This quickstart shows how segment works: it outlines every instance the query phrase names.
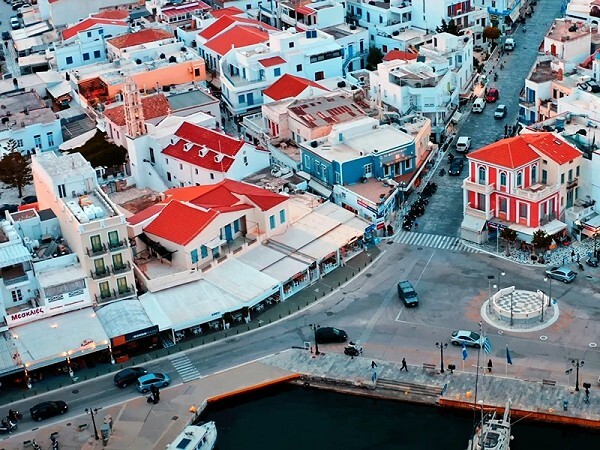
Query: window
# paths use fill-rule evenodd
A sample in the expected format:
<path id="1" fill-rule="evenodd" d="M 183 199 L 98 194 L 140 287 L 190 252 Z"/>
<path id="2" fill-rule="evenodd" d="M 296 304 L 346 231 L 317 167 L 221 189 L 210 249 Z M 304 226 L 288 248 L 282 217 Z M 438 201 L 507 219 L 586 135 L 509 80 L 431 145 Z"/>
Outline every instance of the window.
<path id="1" fill-rule="evenodd" d="M 123 258 L 121 253 L 117 253 L 112 255 L 112 259 L 113 267 L 114 270 L 119 270 L 124 268 L 125 266 L 123 262 Z"/>
<path id="2" fill-rule="evenodd" d="M 198 251 L 195 249 L 191 251 L 191 260 L 192 264 L 194 264 L 198 262 Z"/>
<path id="3" fill-rule="evenodd" d="M 542 177 L 541 181 L 543 184 L 547 184 L 547 172 L 546 170 L 542 170 Z"/>
<path id="4" fill-rule="evenodd" d="M 499 197 L 499 211 L 505 213 L 507 213 L 508 207 L 508 203 L 506 198 Z"/>
<path id="5" fill-rule="evenodd" d="M 236 219 L 233 224 L 234 232 L 235 233 L 239 232 L 240 230 L 240 219 Z"/>
<path id="6" fill-rule="evenodd" d="M 517 187 L 523 186 L 522 185 L 522 177 L 523 173 L 522 172 L 518 172 L 516 180 L 516 183 Z"/>
<path id="7" fill-rule="evenodd" d="M 200 68 L 194 68 L 194 77 L 200 77 L 201 73 L 200 72 Z"/>
<path id="8" fill-rule="evenodd" d="M 274 229 L 276 226 L 275 216 L 273 215 L 272 214 L 269 218 L 269 221 L 270 229 Z"/>
<path id="9" fill-rule="evenodd" d="M 319 72 L 315 72 L 315 81 L 319 81 L 324 79 L 324 72 L 322 71 L 317 71 Z"/>
<path id="10" fill-rule="evenodd" d="M 88 38 L 90 38 L 92 36 L 92 32 L 90 31 L 89 31 L 86 33 Z"/>
<path id="11" fill-rule="evenodd" d="M 155 159 L 154 152 L 153 148 L 149 148 L 149 155 L 150 161 L 151 163 L 155 163 Z"/>
<path id="12" fill-rule="evenodd" d="M 170 172 L 167 172 L 167 177 L 168 181 L 172 181 L 172 176 Z"/>
<path id="13" fill-rule="evenodd" d="M 248 159 L 246 155 L 244 155 L 243 160 L 245 166 L 248 166 Z"/>
<path id="14" fill-rule="evenodd" d="M 102 244 L 101 240 L 100 235 L 95 235 L 90 237 L 90 241 L 92 249 L 93 252 L 97 252 L 102 250 Z"/>
<path id="15" fill-rule="evenodd" d="M 383 18 L 380 14 L 379 19 L 379 23 L 382 24 L 383 22 Z"/>
<path id="16" fill-rule="evenodd" d="M 506 187 L 507 183 L 507 175 L 505 172 L 501 172 L 500 175 L 500 186 Z"/>
<path id="17" fill-rule="evenodd" d="M 297 64 L 296 66 L 296 70 L 297 72 L 301 72 L 303 67 L 302 68 L 302 64 Z"/>
<path id="18" fill-rule="evenodd" d="M 245 95 L 238 95 L 238 103 L 245 103 L 245 99 L 246 99 Z"/>
<path id="19" fill-rule="evenodd" d="M 200 249 L 201 251 L 201 258 L 205 259 L 208 255 L 208 250 L 206 246 L 202 245 Z"/>
<path id="20" fill-rule="evenodd" d="M 561 175 L 561 184 L 564 184 L 565 182 L 565 175 L 563 172 Z"/>
<path id="21" fill-rule="evenodd" d="M 281 224 L 285 223 L 286 219 L 286 212 L 283 208 L 279 213 L 280 222 Z"/>
<path id="22" fill-rule="evenodd" d="M 288 44 L 289 48 L 294 48 L 295 43 L 293 42 L 289 42 Z"/>
<path id="23" fill-rule="evenodd" d="M 62 185 L 58 185 L 58 188 L 59 198 L 63 198 L 66 197 L 66 189 L 64 184 L 60 184 Z"/>
<path id="24" fill-rule="evenodd" d="M 195 175 L 198 175 L 199 173 L 199 171 L 196 167 L 195 171 Z"/>
<path id="25" fill-rule="evenodd" d="M 210 179 L 213 180 L 215 179 L 214 174 L 215 173 L 210 173 Z"/>
<path id="26" fill-rule="evenodd" d="M 34 138 L 34 143 L 35 147 L 40 148 L 42 147 L 41 136 L 39 135 L 35 135 Z"/>
<path id="27" fill-rule="evenodd" d="M 568 180 L 570 183 L 573 179 L 573 171 L 571 168 L 568 173 Z"/>
<path id="28" fill-rule="evenodd" d="M 118 233 L 118 231 L 109 231 L 108 234 L 109 246 L 112 248 L 119 247 L 120 245 Z"/>
<path id="29" fill-rule="evenodd" d="M 388 52 L 388 50 L 387 45 L 382 45 L 382 51 L 384 54 Z"/>
<path id="30" fill-rule="evenodd" d="M 365 165 L 364 166 L 364 176 L 366 177 L 372 175 L 372 164 L 370 163 Z"/>
<path id="31" fill-rule="evenodd" d="M 368 11 L 367 10 L 366 17 L 367 22 L 370 22 L 370 12 Z"/>
<path id="32" fill-rule="evenodd" d="M 102 299 L 107 298 L 111 296 L 109 283 L 106 281 L 99 283 L 100 296 Z"/>
<path id="33" fill-rule="evenodd" d="M 180 170 L 183 170 L 183 166 L 181 163 L 179 166 Z"/>
<path id="34" fill-rule="evenodd" d="M 531 169 L 531 183 L 533 184 L 537 182 L 537 166 L 533 166 Z"/>
<path id="35" fill-rule="evenodd" d="M 99 258 L 94 260 L 94 264 L 95 274 L 98 276 L 104 275 L 106 273 L 106 269 L 103 258 Z"/>
<path id="36" fill-rule="evenodd" d="M 17 147 L 22 148 L 23 146 L 23 140 L 21 139 L 16 139 Z"/>
<path id="37" fill-rule="evenodd" d="M 580 166 L 577 166 L 576 169 L 576 177 L 579 177 L 580 173 Z"/>
<path id="38" fill-rule="evenodd" d="M 122 278 L 117 278 L 117 286 L 119 294 L 123 294 L 131 292 L 130 291 L 130 289 L 127 283 L 127 279 L 124 277 L 120 277 Z"/>
<path id="39" fill-rule="evenodd" d="M 519 206 L 519 217 L 522 218 L 527 218 L 528 214 L 527 213 L 527 204 L 523 203 L 522 202 Z"/>
<path id="40" fill-rule="evenodd" d="M 20 289 L 16 289 L 11 291 L 11 294 L 13 302 L 18 302 L 22 301 L 23 297 L 22 298 L 22 293 Z"/>
<path id="41" fill-rule="evenodd" d="M 86 61 L 90 60 L 90 56 L 89 53 L 85 52 L 87 53 L 83 53 L 83 60 Z"/>
<path id="42" fill-rule="evenodd" d="M 479 184 L 485 184 L 486 182 L 486 172 L 485 167 L 479 167 L 478 172 Z"/>
<path id="43" fill-rule="evenodd" d="M 65 59 L 65 61 L 66 65 L 70 65 L 73 64 L 73 57 L 71 56 L 67 56 Z"/>
<path id="44" fill-rule="evenodd" d="M 47 139 L 48 145 L 49 147 L 53 147 L 55 145 L 54 143 L 53 132 L 48 132 L 47 135 Z"/>
<path id="45" fill-rule="evenodd" d="M 99 35 L 103 35 L 104 30 L 101 28 L 99 30 L 98 28 L 98 33 Z"/>
<path id="46" fill-rule="evenodd" d="M 101 57 L 101 53 L 100 50 L 95 50 L 94 53 L 94 57 L 95 59 L 99 59 Z"/>
<path id="47" fill-rule="evenodd" d="M 274 71 L 274 76 L 277 77 L 281 75 L 281 68 L 275 68 Z"/>

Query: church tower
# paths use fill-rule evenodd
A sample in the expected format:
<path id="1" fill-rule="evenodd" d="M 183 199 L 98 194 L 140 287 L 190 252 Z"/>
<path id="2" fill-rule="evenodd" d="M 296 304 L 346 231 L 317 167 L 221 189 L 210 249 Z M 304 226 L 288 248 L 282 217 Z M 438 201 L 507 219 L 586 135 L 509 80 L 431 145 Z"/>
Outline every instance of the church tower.
<path id="1" fill-rule="evenodd" d="M 124 112 L 126 125 L 126 135 L 135 139 L 135 138 L 146 134 L 146 131 L 141 97 L 136 83 L 132 78 L 128 77 L 125 81 L 123 89 Z"/>

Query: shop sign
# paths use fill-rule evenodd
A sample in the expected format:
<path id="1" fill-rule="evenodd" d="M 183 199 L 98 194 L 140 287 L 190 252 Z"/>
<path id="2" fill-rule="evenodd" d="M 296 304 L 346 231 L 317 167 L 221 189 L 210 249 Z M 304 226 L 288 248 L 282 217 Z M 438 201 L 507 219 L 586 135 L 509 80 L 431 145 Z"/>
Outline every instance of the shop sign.
<path id="1" fill-rule="evenodd" d="M 490 228 L 501 230 L 502 230 L 508 227 L 506 225 L 498 224 L 493 222 L 489 222 L 489 220 L 487 224 L 489 229 Z"/>
<path id="2" fill-rule="evenodd" d="M 374 213 L 377 213 L 377 209 L 370 206 L 360 198 L 357 198 L 357 204 L 362 207 L 367 209 Z"/>
<path id="3" fill-rule="evenodd" d="M 125 334 L 125 341 L 128 342 L 143 338 L 157 334 L 158 334 L 158 325 L 154 325 L 147 328 L 134 332 Z"/>
<path id="4" fill-rule="evenodd" d="M 47 312 L 47 306 L 42 306 L 34 308 L 15 313 L 6 315 L 7 325 L 16 325 L 33 321 L 41 318 L 45 316 Z"/>

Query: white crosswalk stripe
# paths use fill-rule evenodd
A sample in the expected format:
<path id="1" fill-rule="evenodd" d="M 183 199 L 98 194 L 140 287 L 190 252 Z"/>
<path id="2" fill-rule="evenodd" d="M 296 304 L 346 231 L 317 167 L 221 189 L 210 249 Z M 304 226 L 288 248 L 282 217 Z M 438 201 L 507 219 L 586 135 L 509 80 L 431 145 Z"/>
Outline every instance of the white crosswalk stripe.
<path id="1" fill-rule="evenodd" d="M 394 242 L 408 245 L 434 248 L 472 253 L 479 253 L 480 251 L 463 244 L 459 238 L 453 237 L 407 231 L 403 230 L 396 235 L 393 240 Z"/>
<path id="2" fill-rule="evenodd" d="M 201 378 L 201 375 L 195 366 L 191 361 L 186 355 L 173 355 L 169 357 L 174 367 L 177 372 L 182 378 L 183 382 L 188 382 L 197 379 Z"/>

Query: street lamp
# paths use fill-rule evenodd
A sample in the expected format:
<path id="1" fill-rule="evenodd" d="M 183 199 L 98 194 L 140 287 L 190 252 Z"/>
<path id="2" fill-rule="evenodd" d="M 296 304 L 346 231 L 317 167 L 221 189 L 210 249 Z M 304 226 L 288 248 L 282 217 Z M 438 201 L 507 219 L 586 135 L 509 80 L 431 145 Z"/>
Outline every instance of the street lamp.
<path id="1" fill-rule="evenodd" d="M 443 352 L 448 346 L 448 344 L 446 343 L 436 342 L 436 347 L 440 349 L 440 360 L 441 368 L 440 373 L 444 373 L 445 372 L 444 367 L 444 363 Z"/>
<path id="2" fill-rule="evenodd" d="M 318 346 L 317 335 L 317 329 L 320 328 L 320 325 L 314 324 L 310 324 L 310 327 L 313 329 L 315 342 L 315 355 L 319 355 L 320 353 Z"/>
<path id="3" fill-rule="evenodd" d="M 543 294 L 542 292 L 541 299 L 541 315 L 540 322 L 543 322 L 544 312 L 545 299 L 544 298 Z"/>
<path id="4" fill-rule="evenodd" d="M 576 380 L 575 391 L 579 391 L 579 368 L 584 366 L 584 362 L 583 360 L 575 359 L 577 360 L 572 360 L 572 364 L 576 369 Z"/>
<path id="5" fill-rule="evenodd" d="M 549 291 L 548 302 L 547 306 L 549 307 L 553 305 L 551 304 L 552 300 L 552 296 L 551 285 L 552 278 L 548 276 L 544 278 L 544 281 L 548 281 L 549 283 Z"/>
<path id="6" fill-rule="evenodd" d="M 98 434 L 98 433 L 95 421 L 95 417 L 97 414 L 99 410 L 98 408 L 93 408 L 95 409 L 90 408 L 86 408 L 85 410 L 86 414 L 90 415 L 92 419 L 95 440 L 99 440 L 100 438 Z"/>
<path id="7" fill-rule="evenodd" d="M 496 278 L 492 275 L 488 275 L 487 277 L 488 281 L 488 311 L 491 311 L 491 290 L 492 284 L 491 286 L 492 281 Z"/>
<path id="8" fill-rule="evenodd" d="M 595 232 L 594 235 L 594 258 L 598 259 L 597 248 L 597 232 Z"/>

